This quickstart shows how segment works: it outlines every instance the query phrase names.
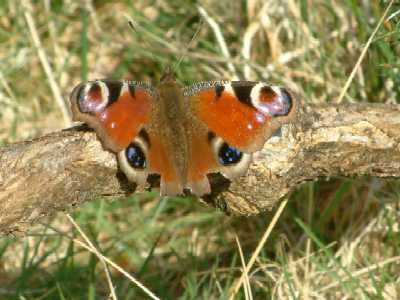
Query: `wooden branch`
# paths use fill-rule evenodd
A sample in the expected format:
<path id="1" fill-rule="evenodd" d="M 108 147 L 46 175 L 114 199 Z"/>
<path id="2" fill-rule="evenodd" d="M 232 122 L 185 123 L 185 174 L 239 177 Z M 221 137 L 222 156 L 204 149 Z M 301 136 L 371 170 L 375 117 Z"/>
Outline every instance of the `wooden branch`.
<path id="1" fill-rule="evenodd" d="M 255 155 L 254 162 L 248 171 L 248 175 L 231 182 L 224 179 L 220 175 L 210 176 L 213 194 L 202 199 L 208 203 L 217 206 L 228 212 L 250 215 L 273 207 L 279 199 L 285 196 L 300 182 L 325 176 L 347 176 L 366 175 L 384 177 L 400 177 L 400 105 L 344 104 L 340 105 L 312 105 L 304 107 L 300 112 L 297 124 L 282 126 L 281 135 L 271 138 L 260 152 Z M 9 145 L 0 149 L 0 233 L 24 232 L 33 223 L 45 216 L 77 206 L 86 201 L 107 197 L 113 198 L 127 195 L 135 190 L 134 185 L 126 181 L 125 177 L 117 171 L 117 162 L 113 154 L 103 150 L 94 133 L 81 126 L 67 130 L 50 134 L 34 140 Z M 156 186 L 157 180 L 150 182 Z"/>

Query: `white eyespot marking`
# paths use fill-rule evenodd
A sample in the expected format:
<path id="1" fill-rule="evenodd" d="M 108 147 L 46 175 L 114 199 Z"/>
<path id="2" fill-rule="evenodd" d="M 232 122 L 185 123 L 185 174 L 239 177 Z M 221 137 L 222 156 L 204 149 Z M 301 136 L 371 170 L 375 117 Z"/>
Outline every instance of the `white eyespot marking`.
<path id="1" fill-rule="evenodd" d="M 242 152 L 242 156 L 238 162 L 234 164 L 226 165 L 221 164 L 218 155 L 219 155 L 219 151 L 224 144 L 225 143 L 223 139 L 219 137 L 215 137 L 211 142 L 211 146 L 213 150 L 215 157 L 216 161 L 220 163 L 217 171 L 219 172 L 227 178 L 231 179 L 239 177 L 245 174 L 252 160 L 252 154 Z"/>
<path id="2" fill-rule="evenodd" d="M 135 182 L 138 186 L 143 187 L 145 186 L 148 175 L 148 172 L 145 170 L 135 169 L 131 167 L 127 160 L 125 152 L 125 149 L 118 153 L 118 160 L 120 167 L 123 172 L 131 182 Z"/>
<path id="3" fill-rule="evenodd" d="M 281 88 L 277 86 L 270 86 L 273 91 L 278 95 L 281 96 Z"/>
<path id="4" fill-rule="evenodd" d="M 135 182 L 139 188 L 143 188 L 145 186 L 147 178 L 149 173 L 147 168 L 142 169 L 138 169 L 134 168 L 130 165 L 126 156 L 126 149 L 122 149 L 118 154 L 118 161 L 121 169 L 130 181 Z M 145 155 L 145 159 L 147 159 L 149 150 L 145 141 L 139 136 L 134 139 L 133 143 L 137 144 L 141 149 Z"/>
<path id="5" fill-rule="evenodd" d="M 252 89 L 250 95 L 252 105 L 258 109 L 259 109 L 259 97 L 261 90 L 264 86 L 268 86 L 264 83 L 257 83 Z"/>
<path id="6" fill-rule="evenodd" d="M 265 115 L 262 114 L 257 112 L 255 115 L 256 117 L 256 121 L 259 123 L 263 123 L 267 120 L 266 119 Z"/>
<path id="7" fill-rule="evenodd" d="M 109 92 L 107 87 L 105 83 L 99 80 L 96 81 L 88 82 L 85 86 L 81 95 L 78 95 L 79 107 L 82 112 L 90 112 L 95 113 L 103 111 L 107 105 Z M 97 85 L 100 89 L 100 99 L 93 99 L 91 94 L 94 91 L 90 91 Z"/>
<path id="8" fill-rule="evenodd" d="M 283 95 L 280 87 L 276 86 L 270 86 L 264 83 L 259 83 L 254 86 L 251 92 L 251 101 L 253 106 L 265 115 L 273 117 L 287 114 L 289 109 L 290 103 L 288 103 L 287 98 Z"/>
<path id="9" fill-rule="evenodd" d="M 145 153 L 145 154 L 147 158 L 147 154 L 149 150 L 148 145 L 146 142 L 141 136 L 137 136 L 134 140 L 134 143 L 138 144 L 142 149 Z"/>

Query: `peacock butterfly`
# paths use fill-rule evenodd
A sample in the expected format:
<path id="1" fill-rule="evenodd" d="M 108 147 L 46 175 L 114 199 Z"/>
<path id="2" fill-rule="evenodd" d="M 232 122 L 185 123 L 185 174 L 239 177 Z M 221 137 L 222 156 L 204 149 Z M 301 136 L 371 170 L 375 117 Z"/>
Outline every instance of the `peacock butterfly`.
<path id="1" fill-rule="evenodd" d="M 206 175 L 210 173 L 220 173 L 230 179 L 243 175 L 251 162 L 253 153 L 261 149 L 266 141 L 280 126 L 295 121 L 298 103 L 286 89 L 260 82 L 244 81 L 217 81 L 201 82 L 185 87 L 179 84 L 171 71 L 166 71 L 160 81 L 159 85 L 155 88 L 145 83 L 133 81 L 95 80 L 80 84 L 71 93 L 71 107 L 74 120 L 85 122 L 96 131 L 105 148 L 117 154 L 119 165 L 128 178 L 139 186 L 144 186 L 149 174 L 157 173 L 161 176 L 160 191 L 161 195 L 173 195 L 182 194 L 185 188 L 198 196 L 210 193 L 210 185 Z"/>

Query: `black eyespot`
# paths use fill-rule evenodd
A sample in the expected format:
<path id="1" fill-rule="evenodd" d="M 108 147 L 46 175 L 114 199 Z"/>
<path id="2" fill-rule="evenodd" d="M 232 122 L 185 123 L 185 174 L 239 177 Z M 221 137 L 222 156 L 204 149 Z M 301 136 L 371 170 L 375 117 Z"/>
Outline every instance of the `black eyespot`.
<path id="1" fill-rule="evenodd" d="M 146 160 L 145 155 L 143 151 L 138 144 L 134 143 L 132 143 L 126 148 L 125 153 L 128 162 L 130 166 L 136 169 L 144 169 L 146 166 Z"/>
<path id="2" fill-rule="evenodd" d="M 225 166 L 234 164 L 238 163 L 241 159 L 243 155 L 243 153 L 237 149 L 228 145 L 227 143 L 224 143 L 219 150 L 218 155 L 219 160 L 221 164 Z"/>

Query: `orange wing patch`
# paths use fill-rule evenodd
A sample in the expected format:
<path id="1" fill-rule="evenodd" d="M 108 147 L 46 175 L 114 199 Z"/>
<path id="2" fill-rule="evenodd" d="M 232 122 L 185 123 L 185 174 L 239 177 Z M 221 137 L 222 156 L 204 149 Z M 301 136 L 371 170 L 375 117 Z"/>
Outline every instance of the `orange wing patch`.
<path id="1" fill-rule="evenodd" d="M 126 148 L 138 134 L 144 123 L 145 123 L 150 119 L 151 107 L 150 95 L 145 90 L 138 89 L 133 98 L 127 90 L 118 99 L 118 100 L 102 111 L 97 113 L 96 116 L 105 132 L 119 148 Z"/>
<path id="2" fill-rule="evenodd" d="M 207 140 L 207 136 L 194 135 L 191 140 L 189 160 L 188 161 L 188 182 L 195 182 L 203 179 L 205 175 L 215 168 L 217 165 L 212 149 Z"/>
<path id="3" fill-rule="evenodd" d="M 228 91 L 224 91 L 218 98 L 214 89 L 207 89 L 194 96 L 198 98 L 198 102 L 195 108 L 197 116 L 218 136 L 222 138 L 231 145 L 241 149 L 245 149 L 254 141 L 256 137 L 262 133 L 262 128 L 270 118 L 259 112 L 247 105 L 242 103 L 233 95 Z"/>
<path id="4" fill-rule="evenodd" d="M 153 172 L 160 174 L 163 180 L 167 182 L 176 181 L 178 178 L 176 170 L 173 165 L 170 157 L 167 153 L 167 150 L 162 142 L 159 137 L 155 136 L 151 136 L 151 146 L 149 150 L 148 156 L 149 164 L 149 169 Z"/>
<path id="5" fill-rule="evenodd" d="M 188 170 L 186 187 L 190 188 L 191 192 L 197 196 L 201 196 L 205 194 L 209 194 L 211 192 L 210 185 L 208 179 L 206 175 L 209 173 L 214 172 L 218 166 L 216 160 L 215 156 L 211 147 L 208 141 L 207 134 L 203 135 L 195 133 L 191 138 L 189 147 L 190 147 L 188 159 Z"/>
<path id="6" fill-rule="evenodd" d="M 183 185 L 182 181 L 174 165 L 170 155 L 168 155 L 168 149 L 166 149 L 165 145 L 159 136 L 150 135 L 151 145 L 148 154 L 149 169 L 150 173 L 156 173 L 160 174 L 161 178 L 160 189 L 161 195 L 174 195 L 181 194 L 183 190 Z"/>

